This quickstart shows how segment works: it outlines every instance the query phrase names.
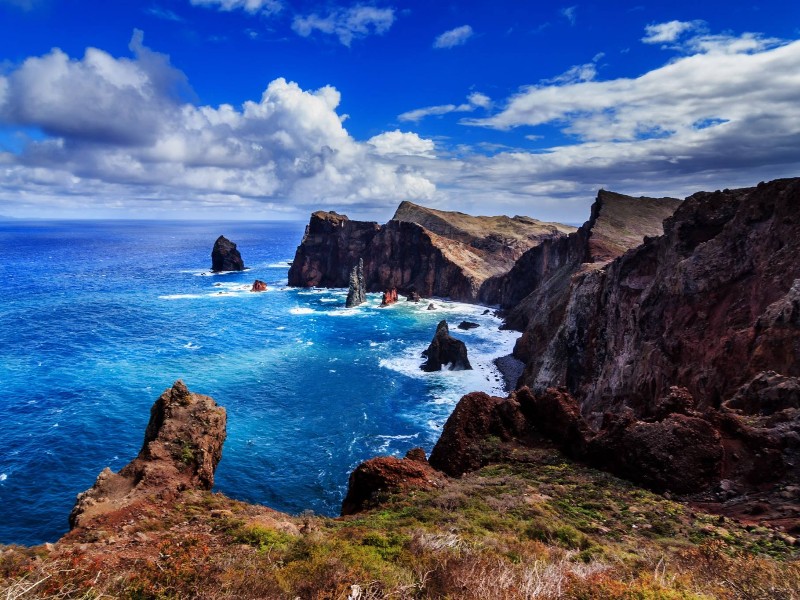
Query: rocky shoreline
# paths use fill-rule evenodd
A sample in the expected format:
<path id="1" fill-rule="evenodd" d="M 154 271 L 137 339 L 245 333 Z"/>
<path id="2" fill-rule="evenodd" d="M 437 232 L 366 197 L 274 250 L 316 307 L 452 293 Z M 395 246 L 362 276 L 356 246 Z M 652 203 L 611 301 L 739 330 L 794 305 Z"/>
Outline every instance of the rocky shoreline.
<path id="1" fill-rule="evenodd" d="M 132 594 L 159 585 L 186 547 L 194 564 L 212 565 L 230 581 L 229 568 L 213 561 L 212 546 L 224 554 L 235 541 L 255 547 L 278 578 L 262 575 L 272 591 L 246 590 L 239 597 L 323 597 L 304 591 L 302 581 L 337 587 L 337 597 L 362 598 L 361 584 L 336 566 L 380 561 L 382 571 L 359 571 L 357 581 L 389 581 L 388 567 L 423 562 L 428 574 L 409 575 L 413 588 L 439 598 L 428 577 L 444 578 L 471 545 L 460 545 L 477 531 L 494 547 L 531 561 L 551 545 L 575 551 L 570 556 L 612 572 L 602 555 L 624 562 L 611 548 L 592 554 L 602 539 L 614 539 L 629 556 L 645 546 L 678 564 L 679 552 L 651 536 L 685 536 L 687 546 L 699 538 L 747 552 L 794 557 L 800 542 L 800 196 L 800 179 L 785 179 L 738 190 L 696 193 L 685 200 L 629 197 L 600 191 L 588 221 L 575 232 L 549 228 L 543 237 L 510 243 L 513 250 L 488 267 L 494 246 L 477 233 L 478 221 L 403 204 L 389 225 L 362 224 L 333 213 L 314 213 L 290 272 L 290 284 L 334 286 L 370 252 L 354 279 L 360 292 L 392 289 L 429 297 L 448 287 L 455 299 L 500 304 L 508 327 L 522 332 L 512 355 L 494 359 L 510 392 L 504 399 L 477 392 L 465 395 L 450 416 L 430 457 L 414 448 L 402 459 L 378 456 L 354 469 L 342 511 L 348 517 L 333 527 L 318 519 L 298 519 L 259 507 L 236 504 L 209 494 L 225 437 L 225 411 L 210 398 L 190 392 L 178 381 L 154 403 L 140 455 L 117 474 L 104 470 L 93 487 L 79 496 L 70 519 L 72 531 L 37 558 L 5 550 L 0 557 L 6 576 L 67 560 L 98 582 L 103 571 L 126 568 L 139 587 L 126 587 Z M 708 548 L 697 550 L 731 581 L 772 581 L 772 590 L 798 590 L 800 572 L 761 561 L 755 570 L 728 560 L 732 553 Z M 700 573 L 696 557 L 678 568 L 698 593 L 720 594 L 711 575 Z M 658 508 L 644 521 L 628 521 L 632 504 L 643 515 L 639 498 Z M 187 594 L 184 575 L 169 580 L 187 597 L 201 597 L 200 587 Z M 565 585 L 578 587 L 591 578 L 571 569 Z M 435 547 L 448 557 L 441 569 L 427 552 Z M 517 217 L 501 227 L 542 227 Z M 157 565 L 150 576 L 129 572 L 136 565 Z M 408 248 L 421 249 L 425 260 L 408 262 Z M 303 564 L 301 577 L 282 571 L 287 564 Z M 607 490 L 575 505 L 586 489 Z M 395 549 L 391 528 L 407 532 Z M 479 256 L 488 261 L 478 270 L 465 267 Z M 506 558 L 495 558 L 493 570 L 506 568 Z M 651 589 L 666 589 L 666 580 L 655 579 Z M 313 570 L 314 559 L 335 574 Z M 641 559 L 651 574 L 662 567 Z M 343 539 L 359 539 L 357 551 Z M 519 511 L 521 522 L 504 523 Z M 647 597 L 609 593 L 600 597 Z M 548 520 L 568 523 L 554 530 Z M 659 495 L 615 479 L 615 475 Z M 159 521 L 175 523 L 163 532 Z M 769 597 L 742 593 L 730 597 Z M 698 512 L 714 511 L 709 521 Z"/>

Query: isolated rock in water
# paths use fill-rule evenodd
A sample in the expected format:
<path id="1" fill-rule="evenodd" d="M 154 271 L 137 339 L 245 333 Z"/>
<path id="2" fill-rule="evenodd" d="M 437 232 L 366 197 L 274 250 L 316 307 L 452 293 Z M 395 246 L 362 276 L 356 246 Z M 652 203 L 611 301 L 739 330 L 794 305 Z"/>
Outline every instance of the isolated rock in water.
<path id="1" fill-rule="evenodd" d="M 410 291 L 407 297 L 407 301 L 409 302 L 413 302 L 417 303 L 420 302 L 421 297 L 420 297 L 419 293 L 415 291 Z"/>
<path id="2" fill-rule="evenodd" d="M 226 411 L 210 397 L 189 392 L 184 383 L 180 380 L 162 394 L 151 408 L 150 419 L 146 429 L 143 446 L 136 458 L 117 474 L 106 468 L 101 472 L 92 488 L 79 494 L 69 518 L 71 528 L 81 526 L 102 515 L 119 510 L 147 497 L 157 496 L 162 499 L 168 499 L 187 489 L 209 490 L 213 487 L 215 470 L 222 454 L 222 448 L 226 435 Z"/>
<path id="3" fill-rule="evenodd" d="M 359 465 L 350 475 L 347 494 L 342 505 L 342 515 L 351 515 L 379 504 L 381 500 L 389 495 L 413 489 L 429 489 L 443 486 L 445 479 L 444 475 L 431 467 L 425 459 L 424 451 L 414 449 L 420 452 L 410 451 L 404 460 L 393 457 L 380 457 L 371 459 Z"/>
<path id="4" fill-rule="evenodd" d="M 432 311 L 432 310 L 436 310 L 436 306 L 432 303 L 429 303 L 427 310 Z"/>
<path id="5" fill-rule="evenodd" d="M 366 291 L 364 279 L 363 259 L 359 259 L 358 263 L 352 270 L 350 274 L 348 294 L 346 301 L 346 307 L 353 307 L 361 304 L 366 301 Z"/>
<path id="6" fill-rule="evenodd" d="M 479 324 L 477 323 L 467 321 L 463 321 L 456 327 L 459 329 L 463 330 L 467 330 L 474 329 L 479 327 Z"/>
<path id="7" fill-rule="evenodd" d="M 253 284 L 251 290 L 253 292 L 260 292 L 267 291 L 267 285 L 264 281 L 256 279 Z"/>
<path id="8" fill-rule="evenodd" d="M 245 267 L 241 256 L 235 244 L 223 236 L 220 236 L 216 241 L 212 250 L 211 256 L 212 260 L 212 271 L 218 272 L 221 271 L 242 271 Z"/>
<path id="9" fill-rule="evenodd" d="M 467 350 L 464 342 L 450 336 L 447 322 L 443 320 L 438 324 L 436 332 L 428 349 L 422 353 L 428 359 L 421 365 L 421 369 L 429 372 L 441 370 L 444 365 L 450 365 L 449 370 L 472 370 L 467 355 Z"/>
<path id="10" fill-rule="evenodd" d="M 398 293 L 396 288 L 392 288 L 384 291 L 381 304 L 380 306 L 384 307 L 395 303 L 398 299 Z"/>

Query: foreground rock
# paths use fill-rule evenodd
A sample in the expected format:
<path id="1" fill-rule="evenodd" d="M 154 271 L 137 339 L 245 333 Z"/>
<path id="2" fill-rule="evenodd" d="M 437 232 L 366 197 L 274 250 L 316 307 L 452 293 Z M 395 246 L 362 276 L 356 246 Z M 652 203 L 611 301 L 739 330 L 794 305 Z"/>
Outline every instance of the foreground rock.
<path id="1" fill-rule="evenodd" d="M 348 294 L 346 300 L 346 308 L 358 306 L 366 301 L 366 288 L 364 278 L 363 260 L 360 258 L 357 264 L 351 271 L 349 278 L 349 283 Z"/>
<path id="2" fill-rule="evenodd" d="M 574 228 L 557 224 L 540 222 L 526 217 L 475 217 L 455 212 L 437 211 L 405 202 L 399 207 L 393 219 L 381 227 L 378 223 L 353 221 L 334 212 L 314 212 L 289 270 L 289 285 L 300 287 L 348 287 L 350 273 L 363 256 L 366 292 L 378 292 L 393 288 L 404 294 L 416 293 L 424 297 L 436 296 L 475 302 L 482 284 L 488 279 L 506 273 L 525 251 L 547 239 L 564 236 Z"/>
<path id="3" fill-rule="evenodd" d="M 267 291 L 267 285 L 264 281 L 256 279 L 253 284 L 251 288 L 252 293 L 253 292 L 262 292 Z"/>
<path id="4" fill-rule="evenodd" d="M 508 301 L 532 286 L 530 293 L 509 312 L 509 319 L 525 329 L 514 353 L 527 363 L 519 385 L 528 385 L 515 396 L 529 429 L 551 438 L 572 455 L 657 490 L 713 499 L 724 492 L 728 504 L 737 493 L 743 501 L 800 480 L 800 283 L 800 180 L 779 180 L 753 188 L 696 194 L 686 199 L 664 223 L 662 235 L 644 238 L 642 243 L 611 260 L 625 245 L 611 243 L 611 234 L 597 236 L 608 207 L 620 200 L 601 192 L 589 222 L 567 240 L 540 246 L 525 256 L 512 271 L 526 287 L 516 287 L 507 279 L 496 288 Z M 446 426 L 439 444 L 462 448 L 451 440 L 466 436 L 462 428 Z M 439 464 L 438 444 L 432 455 L 432 464 Z M 569 246 L 564 252 L 554 252 L 562 244 Z"/>
<path id="5" fill-rule="evenodd" d="M 223 271 L 241 271 L 245 269 L 244 263 L 235 243 L 232 242 L 223 236 L 220 236 L 216 241 L 213 247 L 211 255 L 212 263 L 212 271 L 218 272 Z"/>
<path id="6" fill-rule="evenodd" d="M 417 448 L 408 452 L 405 458 L 385 457 L 374 458 L 360 464 L 350 475 L 347 494 L 343 502 L 341 514 L 346 515 L 354 514 L 378 505 L 390 495 L 417 489 L 431 489 L 441 487 L 445 484 L 445 477 L 429 465 L 422 449 Z"/>
<path id="7" fill-rule="evenodd" d="M 466 346 L 464 342 L 450 336 L 447 322 L 443 319 L 438 325 L 434 336 L 429 346 L 422 354 L 427 360 L 421 365 L 421 369 L 428 372 L 439 371 L 445 366 L 454 371 L 472 369 L 468 359 Z"/>
<path id="8" fill-rule="evenodd" d="M 180 492 L 191 489 L 210 490 L 213 486 L 215 469 L 221 457 L 223 444 L 226 436 L 226 412 L 209 397 L 189 392 L 183 382 L 179 380 L 162 394 L 153 405 L 142 448 L 136 458 L 116 474 L 107 468 L 102 471 L 93 487 L 79 495 L 69 518 L 71 528 L 82 526 L 103 515 L 120 510 L 141 500 L 156 497 L 162 500 L 170 500 Z"/>

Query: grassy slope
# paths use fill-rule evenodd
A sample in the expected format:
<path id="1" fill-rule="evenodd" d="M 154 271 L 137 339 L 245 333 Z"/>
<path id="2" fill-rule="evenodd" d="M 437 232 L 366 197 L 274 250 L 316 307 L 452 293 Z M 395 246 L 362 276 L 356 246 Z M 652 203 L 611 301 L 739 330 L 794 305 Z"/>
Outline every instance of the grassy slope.
<path id="1" fill-rule="evenodd" d="M 723 521 L 635 487 L 612 476 L 577 465 L 551 450 L 509 449 L 490 439 L 486 448 L 507 460 L 452 482 L 442 489 L 389 498 L 380 508 L 342 520 L 305 515 L 292 517 L 209 493 L 186 492 L 176 506 L 154 501 L 84 530 L 75 531 L 52 548 L 8 548 L 0 553 L 0 597 L 5 598 L 292 598 L 557 598 L 798 598 L 800 567 L 788 536 L 769 529 Z"/>

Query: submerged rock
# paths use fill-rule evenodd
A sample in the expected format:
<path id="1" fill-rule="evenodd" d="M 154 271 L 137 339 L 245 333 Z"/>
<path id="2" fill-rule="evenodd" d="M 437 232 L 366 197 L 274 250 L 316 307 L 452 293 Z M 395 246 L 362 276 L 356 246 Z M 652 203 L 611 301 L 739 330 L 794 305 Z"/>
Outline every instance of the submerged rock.
<path id="1" fill-rule="evenodd" d="M 146 498 L 156 496 L 164 500 L 186 489 L 210 490 L 214 483 L 214 473 L 222 454 L 222 448 L 226 435 L 226 411 L 210 397 L 190 392 L 180 380 L 162 394 L 152 406 L 142 448 L 136 458 L 116 474 L 107 468 L 102 471 L 92 487 L 79 495 L 69 518 L 71 528 L 82 526 L 99 516 L 119 510 Z"/>
<path id="2" fill-rule="evenodd" d="M 349 286 L 346 304 L 348 308 L 360 305 L 366 301 L 366 288 L 364 278 L 363 259 L 359 259 L 358 263 L 351 271 L 349 281 Z"/>
<path id="3" fill-rule="evenodd" d="M 267 291 L 267 285 L 264 281 L 256 279 L 254 282 L 250 291 L 255 292 L 260 292 Z"/>
<path id="4" fill-rule="evenodd" d="M 245 269 L 242 257 L 237 249 L 237 245 L 221 235 L 216 241 L 212 250 L 211 256 L 212 262 L 212 271 L 216 272 L 225 271 L 241 271 Z"/>
<path id="5" fill-rule="evenodd" d="M 450 336 L 447 322 L 443 320 L 438 324 L 436 332 L 427 350 L 422 353 L 428 359 L 421 365 L 421 369 L 429 372 L 441 370 L 443 366 L 449 365 L 449 370 L 472 370 L 468 359 L 466 346 L 464 342 Z"/>

